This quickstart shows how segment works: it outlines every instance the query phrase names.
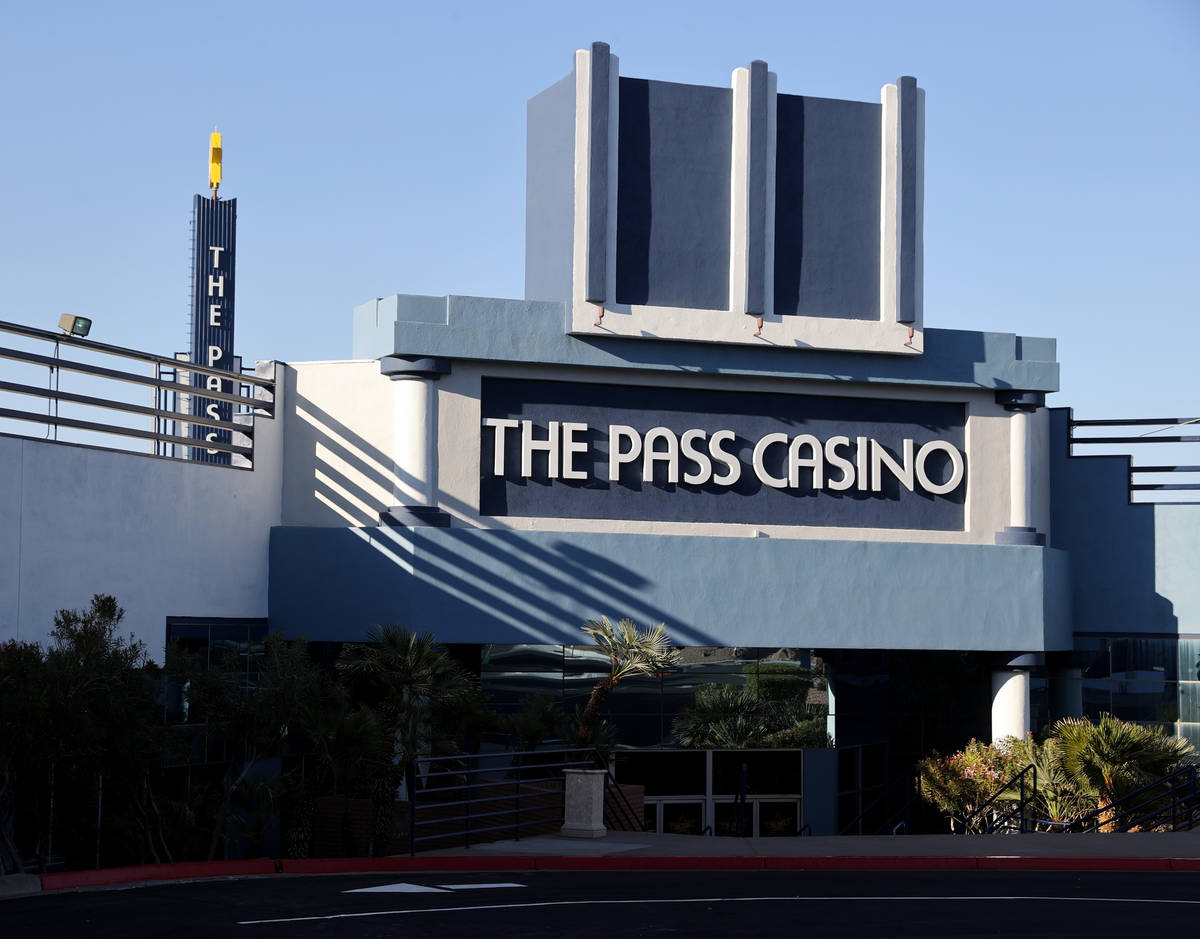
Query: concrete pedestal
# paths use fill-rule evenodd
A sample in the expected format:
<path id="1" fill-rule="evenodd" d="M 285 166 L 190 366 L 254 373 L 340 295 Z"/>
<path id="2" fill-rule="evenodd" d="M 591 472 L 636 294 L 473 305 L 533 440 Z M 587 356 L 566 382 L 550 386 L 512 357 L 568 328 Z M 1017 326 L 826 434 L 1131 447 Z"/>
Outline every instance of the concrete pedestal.
<path id="1" fill-rule="evenodd" d="M 564 771 L 565 781 L 564 810 L 564 824 L 559 832 L 565 837 L 588 838 L 600 838 L 606 836 L 607 831 L 604 825 L 605 770 L 591 770 L 569 769 Z"/>

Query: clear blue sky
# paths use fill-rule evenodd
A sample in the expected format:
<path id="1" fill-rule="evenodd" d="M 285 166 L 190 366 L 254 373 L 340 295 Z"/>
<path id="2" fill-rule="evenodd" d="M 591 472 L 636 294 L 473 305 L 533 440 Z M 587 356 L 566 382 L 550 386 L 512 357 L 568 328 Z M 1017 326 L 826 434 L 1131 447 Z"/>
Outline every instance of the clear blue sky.
<path id="1" fill-rule="evenodd" d="M 571 69 L 573 51 L 595 40 L 609 41 L 625 75 L 726 86 L 732 69 L 760 57 L 778 74 L 780 92 L 876 101 L 882 84 L 911 73 L 927 91 L 925 324 L 1057 337 L 1064 389 L 1054 403 L 1074 405 L 1079 417 L 1200 413 L 1196 366 L 1200 328 L 1200 1 L 1048 3 L 561 3 L 114 3 L 9 4 L 0 38 L 0 73 L 6 93 L 2 171 L 7 191 L 0 223 L 0 319 L 51 327 L 63 311 L 94 317 L 93 338 L 166 353 L 186 348 L 190 197 L 206 187 L 207 135 L 217 123 L 225 136 L 225 196 L 239 198 L 238 350 L 245 358 L 320 359 L 349 357 L 352 306 L 368 298 L 400 292 L 521 297 L 523 290 L 525 101 Z"/>

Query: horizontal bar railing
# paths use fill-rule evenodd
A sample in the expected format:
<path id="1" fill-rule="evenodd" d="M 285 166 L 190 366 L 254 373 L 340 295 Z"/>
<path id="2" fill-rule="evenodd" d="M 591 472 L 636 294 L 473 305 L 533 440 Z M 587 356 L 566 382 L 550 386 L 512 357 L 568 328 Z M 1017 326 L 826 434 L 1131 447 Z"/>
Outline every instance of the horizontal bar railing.
<path id="1" fill-rule="evenodd" d="M 0 380 L 0 390 L 25 395 L 87 405 L 160 418 L 166 420 L 175 420 L 243 434 L 247 436 L 253 436 L 252 425 L 216 420 L 201 414 L 195 415 L 182 415 L 180 412 L 127 402 L 21 384 Z"/>
<path id="2" fill-rule="evenodd" d="M 469 848 L 472 836 L 510 830 L 518 841 L 523 830 L 562 817 L 565 788 L 563 770 L 588 767 L 605 770 L 605 816 L 618 818 L 625 830 L 645 830 L 623 791 L 619 788 L 600 753 L 593 748 L 569 748 L 553 750 L 523 751 L 496 754 L 423 757 L 413 761 L 408 772 L 410 854 L 414 854 L 420 844 L 462 838 Z M 485 824 L 500 817 L 507 820 L 499 825 Z M 447 798 L 443 795 L 466 793 L 462 798 Z"/>
<path id="3" fill-rule="evenodd" d="M 211 449 L 252 457 L 254 448 L 205 440 L 153 431 L 147 431 L 120 425 L 112 425 L 79 419 L 0 408 L 0 418 L 44 424 L 51 426 L 64 427 L 139 439 L 172 443 L 184 446 Z"/>
<path id="4" fill-rule="evenodd" d="M 275 416 L 275 379 L 242 372 L 236 359 L 232 370 L 190 363 L 176 356 L 160 355 L 0 320 L 0 332 L 54 344 L 53 356 L 0 344 L 0 359 L 50 370 L 51 380 L 45 387 L 25 381 L 0 379 L 0 393 L 45 401 L 45 412 L 19 407 L 0 407 L 0 419 L 37 424 L 54 430 L 55 442 L 61 429 L 124 439 L 110 447 L 73 435 L 63 443 L 80 443 L 112 452 L 136 453 L 183 460 L 196 459 L 202 451 L 229 454 L 239 459 L 215 464 L 243 468 L 253 465 L 254 418 Z M 113 397 L 60 388 L 58 375 L 77 374 L 98 382 L 113 381 L 146 389 L 153 400 L 144 403 L 128 400 L 128 393 Z M 74 349 L 152 365 L 151 374 L 59 356 L 60 345 Z M 235 415 L 214 417 L 207 408 L 196 404 L 218 403 L 235 406 Z M 61 404 L 105 413 L 59 414 Z M 220 379 L 220 389 L 194 383 L 201 379 Z M 150 417 L 149 428 L 135 426 L 132 416 Z M 225 440 L 207 439 L 215 434 L 201 434 L 201 429 L 230 436 Z M 141 440 L 152 444 L 148 451 L 137 446 Z"/>
<path id="5" fill-rule="evenodd" d="M 140 361 L 177 367 L 190 372 L 231 380 L 231 373 L 227 370 L 181 361 L 172 356 L 167 356 L 99 342 L 49 330 L 0 321 L 0 331 L 72 346 Z M 236 378 L 243 383 L 273 388 L 274 380 L 251 375 L 240 375 Z"/>
<path id="6" fill-rule="evenodd" d="M 1194 493 L 1200 490 L 1200 480 L 1186 481 L 1186 474 L 1200 474 L 1200 464 L 1136 464 L 1133 456 L 1142 445 L 1188 445 L 1200 443 L 1200 435 L 1183 433 L 1159 433 L 1153 430 L 1144 433 L 1094 436 L 1079 431 L 1086 428 L 1156 427 L 1164 431 L 1197 426 L 1200 422 L 1198 417 L 1132 418 L 1075 420 L 1073 416 L 1068 420 L 1068 453 L 1072 456 L 1124 456 L 1129 460 L 1128 475 L 1128 498 L 1131 504 L 1196 504 L 1195 502 L 1168 498 L 1171 493 Z M 1119 449 L 1126 452 L 1092 454 L 1087 451 L 1079 453 L 1077 447 L 1100 446 Z M 1158 474 L 1185 474 L 1184 480 L 1146 480 Z M 1134 493 L 1141 493 L 1143 497 L 1134 502 Z"/>
<path id="7" fill-rule="evenodd" d="M 104 367 L 0 346 L 0 357 L 32 364 L 140 385 L 171 390 L 184 394 L 192 394 L 208 399 L 240 404 L 253 405 L 269 412 L 273 410 L 273 402 L 250 399 L 238 394 L 211 390 L 181 382 Z M 225 381 L 242 382 L 243 377 L 240 373 L 218 372 L 216 376 Z M 180 370 L 193 371 L 190 364 L 175 363 Z"/>

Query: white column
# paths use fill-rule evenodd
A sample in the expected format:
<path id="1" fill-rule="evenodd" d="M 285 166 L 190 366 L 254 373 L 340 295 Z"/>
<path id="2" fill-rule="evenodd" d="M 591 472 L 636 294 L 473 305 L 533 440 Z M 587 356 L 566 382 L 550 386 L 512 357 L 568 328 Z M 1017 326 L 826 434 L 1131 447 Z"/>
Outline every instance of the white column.
<path id="1" fill-rule="evenodd" d="M 393 381 L 394 432 L 393 453 L 394 475 L 393 492 L 395 503 L 381 513 L 381 522 L 385 525 L 446 527 L 450 524 L 450 516 L 438 508 L 438 394 L 435 382 L 450 371 L 450 360 L 433 357 L 393 355 L 380 359 L 381 373 Z"/>
<path id="2" fill-rule="evenodd" d="M 393 490 L 397 505 L 430 506 L 436 504 L 437 396 L 433 378 L 422 375 L 394 375 L 392 379 L 394 391 L 395 429 L 393 452 L 395 479 Z"/>
<path id="3" fill-rule="evenodd" d="M 1029 446 L 1030 424 L 1028 411 L 1017 410 L 1010 413 L 1010 525 L 1015 528 L 1029 527 L 1031 523 L 1030 482 L 1031 468 L 1029 458 Z"/>
<path id="4" fill-rule="evenodd" d="M 1030 730 L 1029 672 L 1025 669 L 999 669 L 993 671 L 991 677 L 992 703 L 991 712 L 991 742 L 995 743 L 1009 736 L 1023 738 Z"/>

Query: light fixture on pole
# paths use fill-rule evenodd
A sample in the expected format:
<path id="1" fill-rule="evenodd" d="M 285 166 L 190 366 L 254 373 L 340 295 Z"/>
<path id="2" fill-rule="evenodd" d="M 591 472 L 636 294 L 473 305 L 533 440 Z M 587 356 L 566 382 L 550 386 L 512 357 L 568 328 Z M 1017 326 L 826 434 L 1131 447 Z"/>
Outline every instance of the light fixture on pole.
<path id="1" fill-rule="evenodd" d="M 90 331 L 92 320 L 88 318 L 71 314 L 61 314 L 58 325 L 66 334 L 82 338 L 87 336 Z"/>

